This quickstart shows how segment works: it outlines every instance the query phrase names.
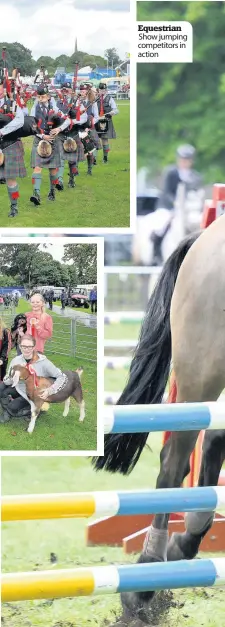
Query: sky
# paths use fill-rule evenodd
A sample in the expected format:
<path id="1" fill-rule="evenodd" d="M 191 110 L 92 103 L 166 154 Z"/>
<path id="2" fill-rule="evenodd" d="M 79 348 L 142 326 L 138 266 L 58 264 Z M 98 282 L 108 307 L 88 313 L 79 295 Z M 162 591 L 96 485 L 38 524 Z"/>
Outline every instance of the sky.
<path id="1" fill-rule="evenodd" d="M 64 253 L 64 244 L 59 243 L 56 239 L 56 243 L 48 244 L 44 245 L 42 244 L 41 243 L 39 247 L 41 251 L 48 253 L 50 253 L 55 260 L 62 262 L 62 260 Z"/>
<path id="2" fill-rule="evenodd" d="M 107 48 L 114 47 L 118 50 L 119 55 L 123 60 L 130 47 L 129 17 L 130 0 L 27 0 L 0 0 L 0 7 L 1 21 L 4 25 L 4 30 L 1 37 L 7 42 L 12 43 L 16 41 L 31 49 L 34 59 L 38 59 L 41 55 L 55 57 L 62 54 L 73 55 L 76 36 L 78 40 L 78 49 L 87 53 L 104 56 L 104 52 Z"/>

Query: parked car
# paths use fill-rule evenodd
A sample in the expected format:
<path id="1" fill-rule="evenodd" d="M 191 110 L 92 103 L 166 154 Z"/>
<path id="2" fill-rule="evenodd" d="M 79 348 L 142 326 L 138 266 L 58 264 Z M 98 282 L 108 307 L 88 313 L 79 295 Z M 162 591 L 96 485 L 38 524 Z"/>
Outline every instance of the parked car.
<path id="1" fill-rule="evenodd" d="M 88 290 L 80 288 L 75 288 L 73 289 L 72 289 L 69 297 L 68 298 L 68 302 L 69 306 L 76 307 L 80 307 L 89 308 L 90 305 L 89 298 Z"/>

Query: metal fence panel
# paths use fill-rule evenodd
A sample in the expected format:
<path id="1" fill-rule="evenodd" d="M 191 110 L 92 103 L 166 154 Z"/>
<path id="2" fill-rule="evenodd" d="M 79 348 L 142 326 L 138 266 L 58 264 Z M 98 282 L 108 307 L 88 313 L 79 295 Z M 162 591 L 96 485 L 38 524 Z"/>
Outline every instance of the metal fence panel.
<path id="1" fill-rule="evenodd" d="M 54 320 L 53 329 L 53 335 L 51 339 L 47 340 L 46 347 L 47 352 L 53 354 L 60 354 L 68 356 L 82 358 L 81 359 L 97 363 L 97 330 L 91 326 L 90 319 L 88 319 L 89 323 L 87 327 L 84 323 L 84 319 L 74 319 L 60 317 L 59 321 Z"/>

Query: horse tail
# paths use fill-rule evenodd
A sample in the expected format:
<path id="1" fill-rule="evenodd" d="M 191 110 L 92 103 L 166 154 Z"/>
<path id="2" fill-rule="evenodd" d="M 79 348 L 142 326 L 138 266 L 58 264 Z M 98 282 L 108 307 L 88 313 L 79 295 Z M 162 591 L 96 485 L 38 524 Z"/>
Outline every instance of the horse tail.
<path id="1" fill-rule="evenodd" d="M 199 232 L 185 238 L 167 260 L 163 268 L 158 281 L 150 298 L 147 311 L 143 322 L 137 347 L 132 360 L 127 384 L 117 403 L 121 405 L 148 404 L 162 402 L 169 375 L 171 359 L 171 343 L 170 310 L 171 302 L 178 273 L 183 261 L 189 250 L 200 234 Z M 92 463 L 96 470 L 105 469 L 111 472 L 119 472 L 125 475 L 130 473 L 134 468 L 147 441 L 148 433 L 135 434 L 106 434 L 105 439 L 104 456 L 93 458 Z"/>

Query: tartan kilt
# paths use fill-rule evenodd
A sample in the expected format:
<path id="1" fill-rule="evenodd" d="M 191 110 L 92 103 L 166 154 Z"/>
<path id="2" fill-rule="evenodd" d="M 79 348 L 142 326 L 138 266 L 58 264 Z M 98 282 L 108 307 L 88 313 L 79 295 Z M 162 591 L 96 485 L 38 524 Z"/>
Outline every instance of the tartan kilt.
<path id="1" fill-rule="evenodd" d="M 83 145 L 78 135 L 72 135 L 73 139 L 75 139 L 75 140 L 77 144 L 77 150 L 72 153 L 69 153 L 64 150 L 63 144 L 67 136 L 65 136 L 61 134 L 59 134 L 60 148 L 60 157 L 61 161 L 67 161 L 71 164 L 75 163 L 76 164 L 86 159 L 84 153 Z M 69 134 L 68 132 L 68 136 L 69 138 Z"/>
<path id="2" fill-rule="evenodd" d="M 57 136 L 52 144 L 51 143 L 52 149 L 52 153 L 49 157 L 45 158 L 39 156 L 37 152 L 37 148 L 39 143 L 41 139 L 35 136 L 33 143 L 31 155 L 31 167 L 34 168 L 36 167 L 50 169 L 54 169 L 59 168 L 61 163 L 60 156 L 60 142 Z"/>
<path id="3" fill-rule="evenodd" d="M 109 125 L 107 133 L 102 134 L 98 134 L 100 139 L 116 139 L 116 132 L 113 123 L 112 119 L 109 120 Z"/>
<path id="4" fill-rule="evenodd" d="M 2 148 L 4 155 L 4 162 L 0 169 L 0 179 L 4 179 L 9 180 L 7 179 L 25 178 L 27 175 L 27 173 L 24 162 L 24 148 L 20 139 L 14 143 L 6 148 Z"/>
<path id="5" fill-rule="evenodd" d="M 95 128 L 92 128 L 89 132 L 89 134 L 91 138 L 94 142 L 96 150 L 101 150 L 102 148 L 102 147 L 101 143 L 100 138 Z"/>

